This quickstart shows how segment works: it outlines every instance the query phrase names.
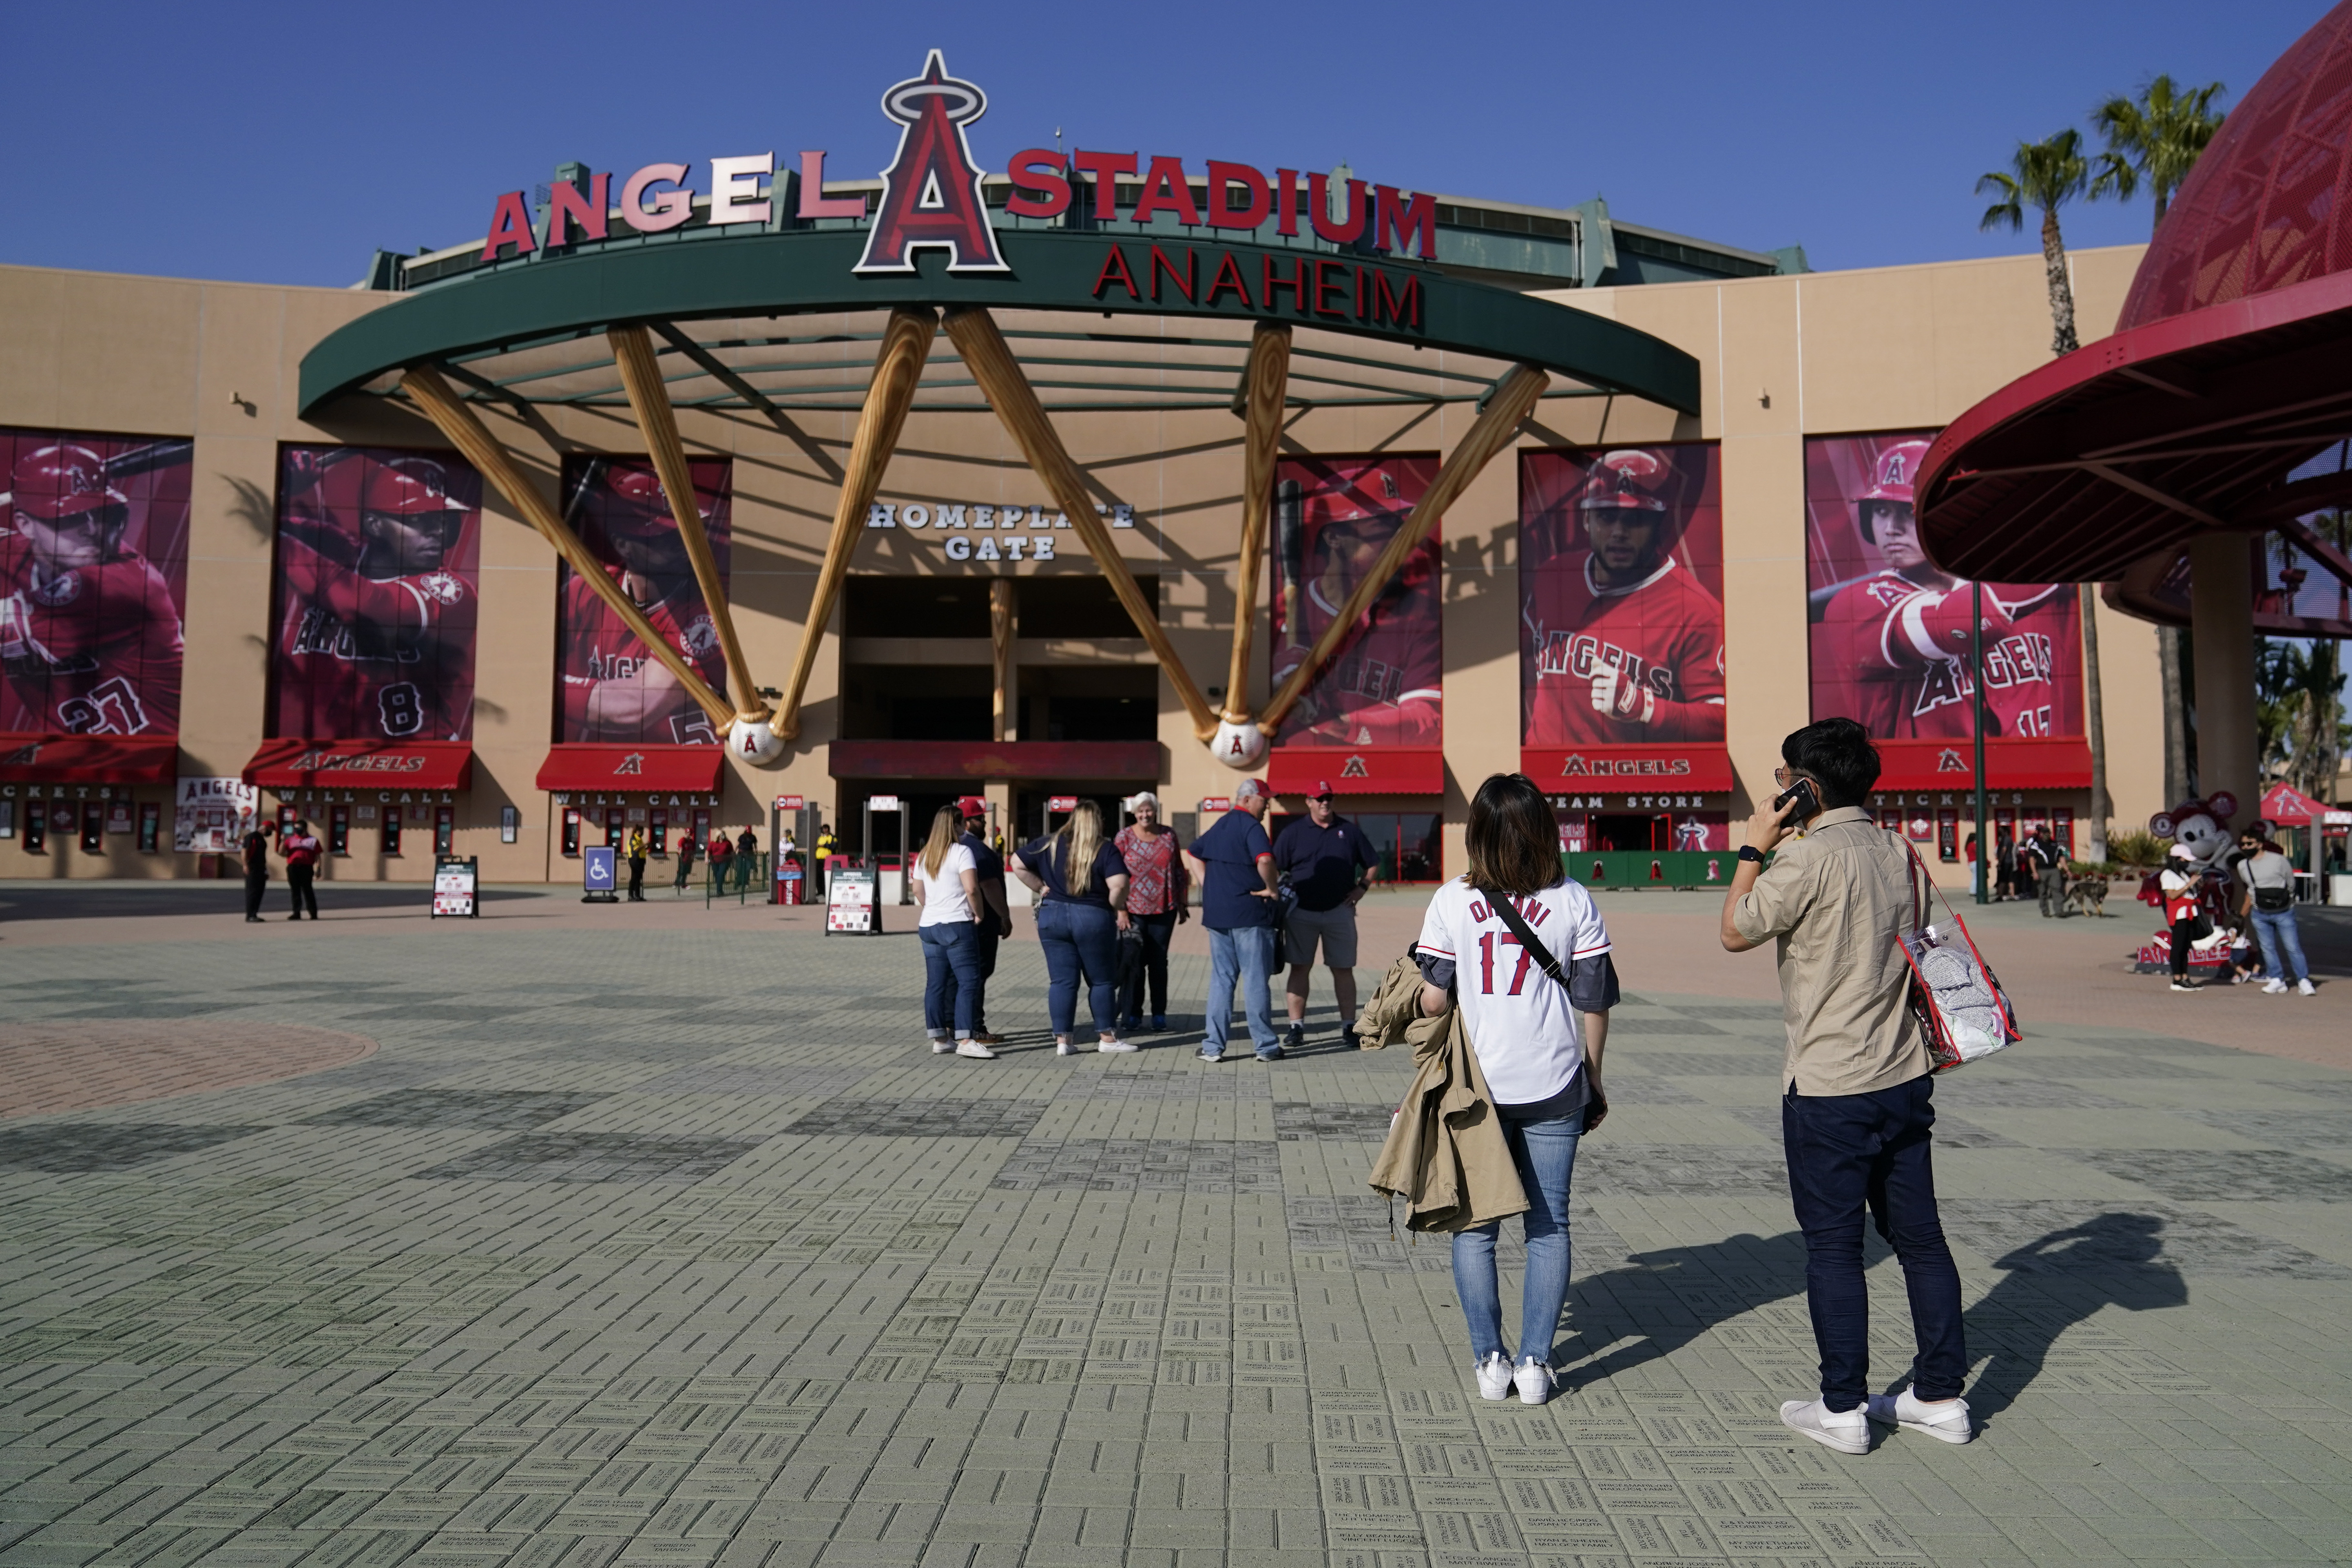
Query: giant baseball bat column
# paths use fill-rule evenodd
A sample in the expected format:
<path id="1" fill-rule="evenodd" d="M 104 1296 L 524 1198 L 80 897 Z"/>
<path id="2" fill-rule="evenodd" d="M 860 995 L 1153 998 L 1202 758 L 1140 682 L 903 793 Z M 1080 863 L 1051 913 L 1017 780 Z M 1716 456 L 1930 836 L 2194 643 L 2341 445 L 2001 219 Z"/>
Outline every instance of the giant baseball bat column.
<path id="1" fill-rule="evenodd" d="M 979 386 L 1064 515 L 1079 534 L 1184 703 L 1198 738 L 1206 742 L 1217 730 L 1218 718 L 1181 662 L 1173 645 L 1111 539 L 1075 464 L 1061 443 L 1026 377 L 987 310 L 975 307 L 950 309 L 946 315 L 946 330 Z"/>
<path id="2" fill-rule="evenodd" d="M 775 734 L 787 742 L 798 737 L 801 702 L 838 594 L 866 518 L 912 403 L 939 325 L 935 311 L 925 307 L 895 309 L 888 319 L 856 433 L 827 549 L 785 695 L 770 725 Z"/>
<path id="3" fill-rule="evenodd" d="M 1521 421 L 1531 412 L 1549 384 L 1549 375 L 1524 363 L 1516 366 L 1499 384 L 1469 431 L 1444 460 L 1429 489 L 1316 642 L 1306 660 L 1294 670 L 1257 721 L 1259 730 L 1272 737 L 1305 689 L 1402 569 L 1441 517 L 1494 457 L 1509 446 Z"/>
<path id="4" fill-rule="evenodd" d="M 1289 326 L 1260 321 L 1253 333 L 1244 378 L 1245 394 L 1243 513 L 1235 576 L 1236 599 L 1231 661 L 1223 717 L 1227 723 L 1244 724 L 1251 719 L 1248 688 L 1258 583 L 1263 568 L 1274 472 L 1286 400 L 1292 335 Z"/>
<path id="5" fill-rule="evenodd" d="M 570 566 L 623 620 L 651 653 L 677 680 L 723 732 L 735 718 L 734 708 L 712 689 L 679 650 L 659 633 L 581 542 L 564 525 L 551 504 L 521 473 L 505 449 L 435 369 L 418 365 L 404 372 L 401 386 L 451 443 L 552 546 Z"/>
<path id="6" fill-rule="evenodd" d="M 611 327 L 606 333 L 627 395 L 688 553 L 698 584 L 719 633 L 723 658 L 740 717 L 759 722 L 770 717 L 743 653 L 714 554 L 709 544 L 677 422 L 646 327 L 633 324 Z"/>

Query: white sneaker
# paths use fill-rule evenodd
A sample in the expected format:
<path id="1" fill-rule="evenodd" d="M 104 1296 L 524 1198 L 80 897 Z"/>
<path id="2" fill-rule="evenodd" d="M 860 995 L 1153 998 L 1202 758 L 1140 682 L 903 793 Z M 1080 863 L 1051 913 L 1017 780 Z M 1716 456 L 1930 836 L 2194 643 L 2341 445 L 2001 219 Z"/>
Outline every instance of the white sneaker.
<path id="1" fill-rule="evenodd" d="M 954 1042 L 949 1039 L 933 1037 L 930 1042 L 931 1050 L 935 1054 L 947 1054 L 954 1050 Z"/>
<path id="2" fill-rule="evenodd" d="M 1832 1413 L 1820 1398 L 1808 1401 L 1789 1401 L 1782 1404 L 1780 1415 L 1785 1426 L 1838 1451 L 1849 1454 L 1865 1454 L 1869 1447 L 1868 1418 L 1864 1406 L 1846 1413 Z"/>
<path id="3" fill-rule="evenodd" d="M 2183 980 L 2177 979 L 2170 982 L 2169 990 L 2176 992 L 2194 992 L 2202 988 Z"/>
<path id="4" fill-rule="evenodd" d="M 1098 1053 L 1118 1054 L 1134 1053 L 1139 1049 L 1137 1046 L 1122 1038 L 1113 1038 L 1099 1041 L 1097 1047 Z"/>
<path id="5" fill-rule="evenodd" d="M 1066 1040 L 1056 1041 L 1056 1056 L 1067 1057 L 1080 1054 L 1079 1049 L 1073 1042 Z"/>
<path id="6" fill-rule="evenodd" d="M 1911 1387 L 1906 1386 L 1898 1395 L 1871 1395 L 1865 1405 L 1869 1420 L 1918 1432 L 1949 1444 L 1967 1444 L 1974 1435 L 1966 1400 L 1931 1405 L 1917 1400 Z"/>
<path id="7" fill-rule="evenodd" d="M 1519 1363 L 1514 1374 L 1514 1380 L 1522 1404 L 1531 1405 L 1541 1405 L 1550 1397 L 1557 1385 L 1557 1374 L 1548 1363 L 1528 1356 Z"/>
<path id="8" fill-rule="evenodd" d="M 1507 1359 L 1501 1352 L 1492 1353 L 1475 1368 L 1481 1397 L 1491 1402 L 1507 1400 L 1513 1391 L 1514 1374 Z"/>
<path id="9" fill-rule="evenodd" d="M 2310 978 L 2306 977 L 2298 984 L 2297 991 L 2299 994 L 2306 996 L 2315 995 L 2315 988 Z"/>
<path id="10" fill-rule="evenodd" d="M 953 1048 L 956 1056 L 978 1059 L 995 1059 L 997 1053 L 976 1041 L 967 1038 L 957 1042 Z"/>
<path id="11" fill-rule="evenodd" d="M 2261 989 L 2264 994 L 2284 994 L 2289 989 L 2288 985 L 2281 979 L 2274 977 L 2265 983 Z"/>

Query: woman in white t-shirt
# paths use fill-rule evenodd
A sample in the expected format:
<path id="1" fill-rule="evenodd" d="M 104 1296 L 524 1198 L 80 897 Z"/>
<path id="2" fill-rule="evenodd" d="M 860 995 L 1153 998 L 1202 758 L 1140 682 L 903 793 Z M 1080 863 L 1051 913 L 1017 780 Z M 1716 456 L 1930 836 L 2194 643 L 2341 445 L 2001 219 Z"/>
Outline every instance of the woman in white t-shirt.
<path id="1" fill-rule="evenodd" d="M 941 806 L 922 852 L 908 869 L 914 894 L 921 907 L 918 931 L 926 963 L 925 1022 L 934 1053 L 992 1059 L 996 1053 L 974 1038 L 974 1004 L 982 981 L 978 922 L 985 907 L 979 888 L 976 861 L 970 846 L 961 843 L 961 817 L 956 805 Z M 951 976 L 954 988 L 952 1003 L 946 996 Z"/>
<path id="2" fill-rule="evenodd" d="M 1528 1253 L 1517 1367 L 1504 1352 L 1495 1251 L 1501 1221 L 1454 1235 L 1453 1264 L 1484 1398 L 1501 1401 L 1516 1387 L 1524 1404 L 1543 1404 L 1556 1386 L 1551 1351 L 1570 1278 L 1569 1194 L 1578 1140 L 1607 1113 L 1600 1074 L 1610 1009 L 1620 997 L 1608 934 L 1589 892 L 1563 873 L 1556 816 L 1541 789 L 1521 773 L 1490 775 L 1473 799 L 1465 836 L 1469 872 L 1441 886 L 1428 909 L 1415 953 L 1423 976 L 1422 1011 L 1432 1017 L 1457 1005 L 1529 1203 L 1523 1222 Z M 1504 894 L 1567 982 L 1554 981 L 1495 909 Z"/>

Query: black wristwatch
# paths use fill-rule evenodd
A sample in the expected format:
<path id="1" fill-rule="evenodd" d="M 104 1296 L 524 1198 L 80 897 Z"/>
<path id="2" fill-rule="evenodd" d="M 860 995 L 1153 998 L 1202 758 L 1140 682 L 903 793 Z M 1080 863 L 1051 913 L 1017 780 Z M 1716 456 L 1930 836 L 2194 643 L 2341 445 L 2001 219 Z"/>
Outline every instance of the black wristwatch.
<path id="1" fill-rule="evenodd" d="M 1761 865 L 1765 859 L 1765 854 L 1751 845 L 1747 845 L 1740 847 L 1737 855 L 1737 860 L 1743 862 L 1750 862 Z"/>

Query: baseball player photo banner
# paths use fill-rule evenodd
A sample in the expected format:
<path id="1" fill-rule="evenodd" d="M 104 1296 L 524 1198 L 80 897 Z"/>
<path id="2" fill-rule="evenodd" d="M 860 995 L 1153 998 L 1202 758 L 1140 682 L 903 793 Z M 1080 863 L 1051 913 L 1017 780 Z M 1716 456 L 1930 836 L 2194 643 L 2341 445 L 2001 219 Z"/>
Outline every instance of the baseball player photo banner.
<path id="1" fill-rule="evenodd" d="M 10 486 L 0 516 L 0 731 L 17 735 L 175 736 L 179 729 L 193 443 L 185 438 L 156 438 L 0 429 L 0 469 Z"/>
<path id="2" fill-rule="evenodd" d="M 1272 684 L 1277 689 L 1304 659 L 1427 489 L 1440 468 L 1435 456 L 1286 458 L 1276 470 Z M 1434 747 L 1442 744 L 1441 520 L 1309 685 L 1276 735 L 1276 745 L 1303 747 Z"/>
<path id="3" fill-rule="evenodd" d="M 1711 443 L 1532 451 L 1520 453 L 1522 745 L 1530 748 L 1645 747 L 1643 787 L 1692 782 L 1700 772 L 1689 753 L 1692 744 L 1720 749 L 1726 735 L 1722 529 L 1718 452 Z"/>
<path id="4" fill-rule="evenodd" d="M 660 634 L 682 653 L 716 691 L 726 693 L 726 675 L 718 628 L 697 581 L 678 525 L 650 460 L 575 458 L 567 461 L 563 480 L 567 520 L 580 540 Z M 705 712 L 597 593 L 565 565 L 561 569 L 558 626 L 560 699 L 558 742 L 655 745 L 718 744 L 720 739 Z M 689 462 L 696 500 L 723 585 L 730 574 L 731 461 L 703 458 Z"/>
<path id="5" fill-rule="evenodd" d="M 1914 480 L 1935 431 L 1808 439 L 1807 446 L 1807 544 L 1812 715 L 1853 717 L 1879 740 L 1960 740 L 1973 737 L 1974 685 L 1970 667 L 1971 584 L 1938 571 L 1921 549 L 1914 511 Z M 2071 584 L 1985 583 L 1983 654 L 1989 739 L 2080 737 L 2084 731 L 2078 595 Z"/>
<path id="6" fill-rule="evenodd" d="M 431 742 L 470 742 L 478 623 L 481 485 L 475 470 L 454 454 L 334 447 L 289 447 L 281 449 L 271 671 L 271 738 Z"/>

